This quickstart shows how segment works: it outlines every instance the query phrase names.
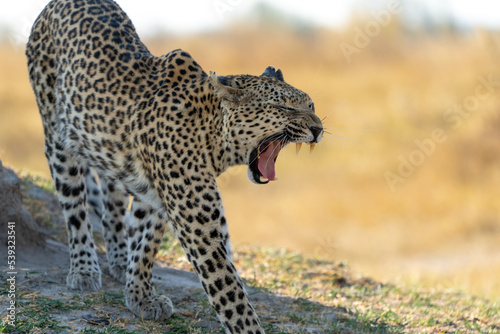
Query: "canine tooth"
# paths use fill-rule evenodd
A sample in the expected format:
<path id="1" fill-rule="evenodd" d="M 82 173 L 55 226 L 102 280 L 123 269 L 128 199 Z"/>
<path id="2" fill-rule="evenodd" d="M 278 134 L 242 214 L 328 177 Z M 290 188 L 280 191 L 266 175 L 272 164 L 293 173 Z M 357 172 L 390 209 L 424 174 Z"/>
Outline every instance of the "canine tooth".
<path id="1" fill-rule="evenodd" d="M 301 148 L 302 144 L 303 143 L 296 143 L 296 154 L 298 154 Z"/>
<path id="2" fill-rule="evenodd" d="M 310 152 L 311 154 L 314 150 L 316 144 L 310 144 Z"/>
<path id="3" fill-rule="evenodd" d="M 271 181 L 277 181 L 278 179 L 279 178 L 275 178 L 272 180 L 268 180 Z"/>
<path id="4" fill-rule="evenodd" d="M 260 182 L 267 182 L 270 181 L 266 178 L 262 176 L 260 176 Z"/>

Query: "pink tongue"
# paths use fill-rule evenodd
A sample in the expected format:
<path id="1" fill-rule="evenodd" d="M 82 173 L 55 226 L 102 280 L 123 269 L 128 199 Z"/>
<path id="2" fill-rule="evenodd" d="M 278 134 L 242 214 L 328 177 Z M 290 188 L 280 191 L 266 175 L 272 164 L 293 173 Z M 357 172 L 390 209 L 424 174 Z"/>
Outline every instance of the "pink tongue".
<path id="1" fill-rule="evenodd" d="M 260 172 L 263 176 L 269 180 L 275 180 L 275 160 L 279 153 L 281 146 L 280 148 L 279 140 L 264 144 L 264 148 L 267 147 L 264 152 L 260 154 L 260 157 L 258 163 L 258 168 Z"/>

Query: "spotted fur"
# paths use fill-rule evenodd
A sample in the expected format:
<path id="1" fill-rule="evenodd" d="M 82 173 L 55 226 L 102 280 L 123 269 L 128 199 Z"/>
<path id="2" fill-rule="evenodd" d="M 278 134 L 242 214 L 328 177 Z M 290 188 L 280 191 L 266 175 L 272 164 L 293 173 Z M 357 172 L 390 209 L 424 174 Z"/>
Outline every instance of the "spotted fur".
<path id="1" fill-rule="evenodd" d="M 186 51 L 176 50 L 159 57 L 153 56 L 139 38 L 130 20 L 117 4 L 110 0 L 52 0 L 34 23 L 26 50 L 30 78 L 43 122 L 46 155 L 67 225 L 70 253 L 70 268 L 66 283 L 74 290 L 93 291 L 101 288 L 101 273 L 94 247 L 88 212 L 92 210 L 101 217 L 110 273 L 117 280 L 125 283 L 126 306 L 137 316 L 161 321 L 171 316 L 174 308 L 168 297 L 156 294 L 152 279 L 153 262 L 168 222 L 198 275 L 210 302 L 228 333 L 264 333 L 231 259 L 227 223 L 215 179 L 230 166 L 249 164 L 249 178 L 256 183 L 267 183 L 255 166 L 265 143 L 279 139 L 279 149 L 287 143 L 318 143 L 323 132 L 321 121 L 315 116 L 312 101 L 306 94 L 286 83 L 280 70 L 270 67 L 260 76 L 243 75 L 225 76 L 208 75 Z M 125 217 L 129 196 L 134 196 L 128 226 Z"/>

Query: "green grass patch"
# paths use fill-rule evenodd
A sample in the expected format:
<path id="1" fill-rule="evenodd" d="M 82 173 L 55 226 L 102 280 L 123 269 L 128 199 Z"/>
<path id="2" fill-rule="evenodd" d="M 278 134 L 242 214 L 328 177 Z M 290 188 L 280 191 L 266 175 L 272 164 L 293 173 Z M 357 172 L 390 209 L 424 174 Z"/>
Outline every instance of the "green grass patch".
<path id="1" fill-rule="evenodd" d="M 477 333 L 500 334 L 500 302 L 456 291 L 443 289 L 423 289 L 419 287 L 399 285 L 376 281 L 353 272 L 345 262 L 306 257 L 298 253 L 273 249 L 239 246 L 234 248 L 233 259 L 243 279 L 250 287 L 250 297 L 267 333 L 306 333 L 311 331 L 321 333 L 436 333 Z M 29 284 L 15 292 L 18 298 L 16 327 L 8 326 L 4 321 L 0 323 L 0 332 L 11 333 L 25 333 L 42 332 L 55 333 L 74 332 L 73 323 L 61 321 L 59 315 L 87 311 L 109 319 L 111 323 L 106 326 L 80 325 L 80 333 L 208 333 L 225 333 L 218 324 L 215 314 L 202 290 L 193 291 L 184 301 L 177 301 L 175 306 L 178 311 L 173 317 L 162 323 L 141 320 L 130 313 L 125 305 L 122 290 L 104 290 L 95 293 L 60 296 L 39 296 L 36 284 L 30 289 Z M 177 239 L 167 232 L 158 257 L 175 269 L 192 270 Z M 52 219 L 43 201 L 25 196 L 27 207 L 37 220 Z M 27 175 L 23 179 L 22 186 L 25 192 L 37 185 L 48 191 L 53 191 L 47 180 Z M 5 275 L 0 273 L 0 294 L 4 299 L 9 290 Z M 105 309 L 125 315 L 115 319 Z M 103 247 L 104 242 L 98 237 L 95 243 Z"/>

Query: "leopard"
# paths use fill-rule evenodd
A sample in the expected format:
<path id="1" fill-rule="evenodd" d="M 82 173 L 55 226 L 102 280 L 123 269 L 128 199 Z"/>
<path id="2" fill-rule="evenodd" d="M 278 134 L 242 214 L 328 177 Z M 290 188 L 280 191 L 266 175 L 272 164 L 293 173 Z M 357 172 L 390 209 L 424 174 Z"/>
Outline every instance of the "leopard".
<path id="1" fill-rule="evenodd" d="M 161 56 L 154 56 L 140 39 L 130 18 L 113 0 L 51 0 L 34 22 L 26 48 L 29 77 L 43 125 L 45 154 L 63 214 L 68 236 L 69 266 L 66 282 L 69 289 L 85 292 L 98 291 L 101 287 L 101 273 L 89 215 L 91 211 L 99 214 L 110 276 L 124 285 L 125 304 L 131 312 L 140 318 L 161 322 L 173 316 L 174 308 L 170 298 L 156 292 L 152 276 L 153 265 L 167 227 L 173 231 L 199 280 L 218 319 L 227 333 L 264 333 L 263 326 L 250 302 L 246 288 L 233 263 L 227 222 L 216 178 L 232 166 L 247 165 L 249 181 L 262 185 L 276 180 L 275 163 L 279 153 L 287 144 L 309 144 L 312 149 L 322 138 L 324 129 L 309 95 L 284 81 L 283 71 L 269 65 L 261 75 L 217 75 L 214 71 L 205 72 L 187 51 L 176 49 Z"/>

